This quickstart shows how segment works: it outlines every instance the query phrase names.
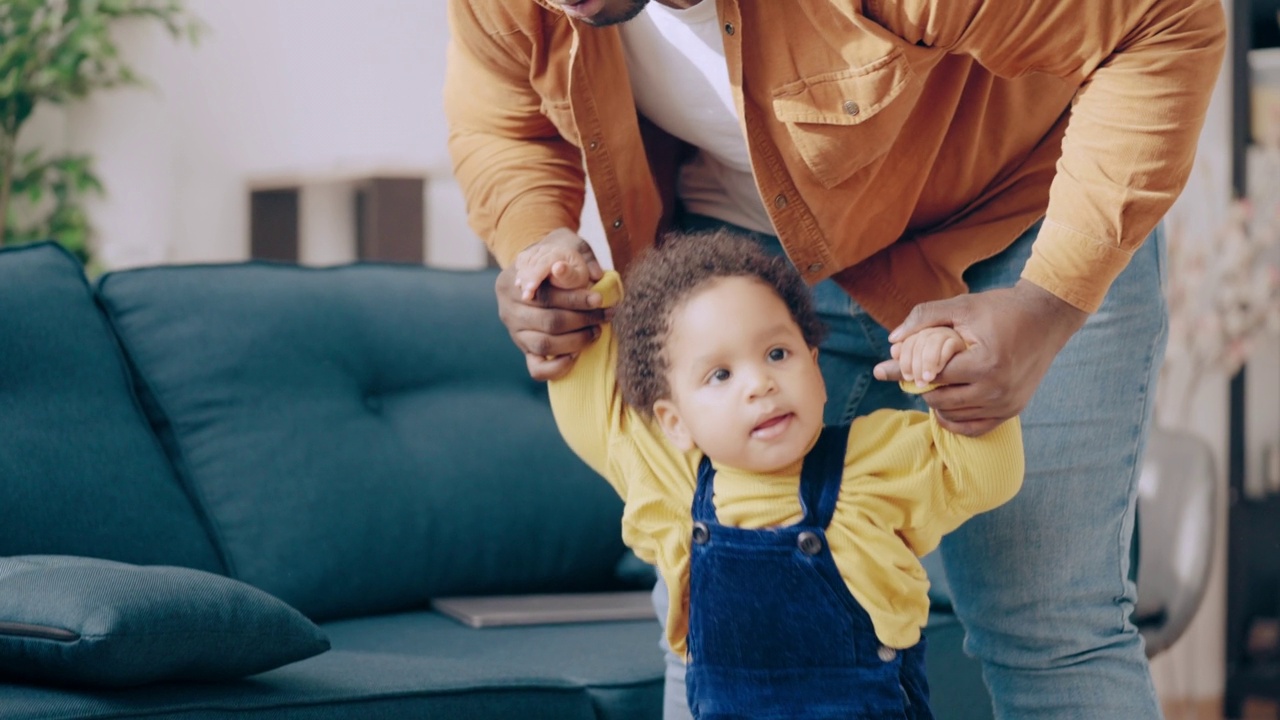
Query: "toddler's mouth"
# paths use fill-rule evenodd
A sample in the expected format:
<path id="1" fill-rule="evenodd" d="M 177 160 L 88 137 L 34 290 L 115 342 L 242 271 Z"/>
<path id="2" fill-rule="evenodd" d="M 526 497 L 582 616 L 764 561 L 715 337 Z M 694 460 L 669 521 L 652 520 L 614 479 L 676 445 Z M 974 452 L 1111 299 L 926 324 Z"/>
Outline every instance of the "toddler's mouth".
<path id="1" fill-rule="evenodd" d="M 795 417 L 794 413 L 789 412 L 773 416 L 758 424 L 752 428 L 751 435 L 753 438 L 766 440 L 775 438 L 784 432 Z"/>

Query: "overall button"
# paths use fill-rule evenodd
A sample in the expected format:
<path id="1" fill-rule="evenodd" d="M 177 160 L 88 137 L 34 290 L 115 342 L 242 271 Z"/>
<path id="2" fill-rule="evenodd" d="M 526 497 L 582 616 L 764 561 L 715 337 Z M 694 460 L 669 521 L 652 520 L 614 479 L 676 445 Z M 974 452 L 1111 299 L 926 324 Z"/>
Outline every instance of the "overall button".
<path id="1" fill-rule="evenodd" d="M 822 550 L 823 546 L 822 540 L 813 532 L 806 531 L 799 534 L 797 540 L 799 549 L 804 553 L 811 556 L 816 555 Z"/>
<path id="2" fill-rule="evenodd" d="M 883 645 L 878 648 L 877 655 L 882 662 L 888 663 L 893 661 L 897 656 L 897 651 L 894 649 Z"/>
<path id="3" fill-rule="evenodd" d="M 704 544 L 709 541 L 710 532 L 708 526 L 701 522 L 695 522 L 693 526 L 692 535 L 692 541 L 696 544 Z"/>

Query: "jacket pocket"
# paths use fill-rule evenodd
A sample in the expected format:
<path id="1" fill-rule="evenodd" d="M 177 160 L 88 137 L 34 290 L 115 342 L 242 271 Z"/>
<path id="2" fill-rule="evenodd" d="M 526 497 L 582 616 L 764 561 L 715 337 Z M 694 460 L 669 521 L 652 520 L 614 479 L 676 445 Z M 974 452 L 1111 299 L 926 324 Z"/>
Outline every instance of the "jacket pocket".
<path id="1" fill-rule="evenodd" d="M 569 100 L 557 101 L 542 100 L 540 110 L 552 123 L 563 138 L 577 147 L 581 147 L 580 136 Z"/>
<path id="2" fill-rule="evenodd" d="M 785 125 L 796 150 L 817 179 L 827 188 L 834 187 L 884 154 L 896 139 L 914 103 L 911 99 L 918 91 L 903 93 L 914 85 L 915 75 L 909 62 L 900 50 L 895 51 L 865 66 L 811 76 L 778 87 L 773 94 L 773 109 L 777 120 Z"/>

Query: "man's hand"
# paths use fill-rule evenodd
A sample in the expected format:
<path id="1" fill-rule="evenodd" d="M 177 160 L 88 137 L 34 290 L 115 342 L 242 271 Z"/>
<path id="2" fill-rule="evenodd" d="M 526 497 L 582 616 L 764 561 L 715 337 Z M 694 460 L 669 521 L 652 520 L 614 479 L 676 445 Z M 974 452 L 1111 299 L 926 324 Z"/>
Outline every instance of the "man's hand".
<path id="1" fill-rule="evenodd" d="M 1087 314 L 1032 283 L 1021 279 L 1014 287 L 961 296 L 916 306 L 904 322 L 890 334 L 891 342 L 898 343 L 925 327 L 952 326 L 969 347 L 955 356 L 934 381 L 943 386 L 924 395 L 926 402 L 936 411 L 940 424 L 946 429 L 969 436 L 981 435 L 1023 411 L 1058 353 L 1074 333 L 1084 324 Z M 881 363 L 873 370 L 876 379 L 893 381 L 904 379 L 897 359 Z"/>
<path id="2" fill-rule="evenodd" d="M 600 308 L 601 296 L 589 290 L 591 284 L 602 277 L 603 271 L 590 246 L 572 230 L 561 228 L 551 232 L 540 241 L 521 252 L 514 263 L 499 274 L 495 285 L 500 317 L 518 348 L 525 353 L 530 376 L 538 380 L 558 379 L 569 371 L 578 353 L 598 335 L 598 326 L 606 319 L 606 311 Z M 525 288 L 538 273 L 546 280 L 540 280 L 536 287 Z M 581 266 L 565 255 L 572 251 L 581 261 Z M 556 283 L 578 287 L 555 287 Z M 585 281 L 580 271 L 585 267 Z"/>

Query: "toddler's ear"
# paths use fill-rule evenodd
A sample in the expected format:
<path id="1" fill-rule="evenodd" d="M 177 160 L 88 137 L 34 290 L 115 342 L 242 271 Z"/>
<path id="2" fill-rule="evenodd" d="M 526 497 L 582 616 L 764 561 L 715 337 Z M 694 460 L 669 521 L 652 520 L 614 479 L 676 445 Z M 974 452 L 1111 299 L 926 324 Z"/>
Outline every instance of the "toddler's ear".
<path id="1" fill-rule="evenodd" d="M 674 403 L 667 399 L 661 399 L 654 403 L 653 411 L 659 426 L 672 445 L 682 452 L 693 450 L 695 446 L 686 426 L 683 422 Z"/>

